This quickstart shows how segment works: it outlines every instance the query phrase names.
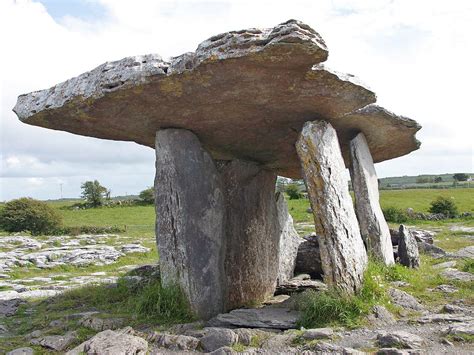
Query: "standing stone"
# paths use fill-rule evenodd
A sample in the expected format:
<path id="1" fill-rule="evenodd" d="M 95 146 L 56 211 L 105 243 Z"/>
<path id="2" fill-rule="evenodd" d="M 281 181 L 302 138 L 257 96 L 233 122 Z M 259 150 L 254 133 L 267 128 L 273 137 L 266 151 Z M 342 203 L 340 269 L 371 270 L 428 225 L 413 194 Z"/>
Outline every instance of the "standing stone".
<path id="1" fill-rule="evenodd" d="M 355 138 L 350 141 L 350 152 L 351 160 L 350 171 L 355 198 L 356 212 L 362 237 L 367 247 L 368 253 L 388 265 L 394 264 L 394 259 L 390 233 L 389 228 L 385 219 L 379 203 L 378 181 L 371 153 L 370 153 L 366 139 L 363 133 L 359 133 Z"/>
<path id="2" fill-rule="evenodd" d="M 262 168 L 256 163 L 240 160 L 218 162 L 218 168 L 224 189 L 225 203 L 225 240 L 225 268 L 227 289 L 225 299 L 225 306 L 227 310 L 263 301 L 272 296 L 275 290 L 278 273 L 279 243 L 280 232 L 275 195 L 276 174 Z"/>
<path id="3" fill-rule="evenodd" d="M 202 147 L 198 139 L 192 132 L 181 129 L 167 129 L 156 132 L 156 169 L 155 186 L 156 226 L 157 245 L 160 255 L 160 266 L 162 281 L 164 285 L 177 283 L 186 295 L 194 312 L 200 317 L 207 319 L 224 310 L 224 253 L 224 198 L 218 172 L 212 158 Z"/>
<path id="4" fill-rule="evenodd" d="M 303 241 L 299 236 L 294 227 L 292 218 L 288 211 L 288 206 L 284 196 L 282 193 L 277 193 L 276 198 L 278 216 L 280 229 L 279 252 L 279 261 L 278 284 L 284 283 L 294 276 L 295 267 L 298 250 L 300 245 Z"/>
<path id="5" fill-rule="evenodd" d="M 324 121 L 305 122 L 296 145 L 297 152 L 301 162 L 304 179 L 307 187 L 315 222 L 316 231 L 320 239 L 320 250 L 325 283 L 336 287 L 349 294 L 353 293 L 360 288 L 368 260 L 349 192 L 347 181 L 345 177 L 345 168 L 336 132 L 330 124 Z"/>
<path id="6" fill-rule="evenodd" d="M 418 247 L 416 240 L 407 227 L 403 225 L 400 225 L 399 232 L 400 240 L 399 238 L 398 252 L 400 263 L 405 266 L 412 268 L 418 268 L 420 264 L 420 261 Z"/>

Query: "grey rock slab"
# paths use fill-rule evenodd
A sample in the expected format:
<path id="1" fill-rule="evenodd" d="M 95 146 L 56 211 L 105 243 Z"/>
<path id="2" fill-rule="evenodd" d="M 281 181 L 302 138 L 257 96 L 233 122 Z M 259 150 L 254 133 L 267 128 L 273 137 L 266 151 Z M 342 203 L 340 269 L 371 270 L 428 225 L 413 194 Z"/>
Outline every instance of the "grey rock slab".
<path id="1" fill-rule="evenodd" d="M 370 323 L 377 325 L 387 325 L 396 323 L 396 320 L 392 313 L 388 311 L 385 307 L 378 305 L 377 305 L 373 307 L 373 314 L 368 317 Z"/>
<path id="2" fill-rule="evenodd" d="M 452 268 L 445 268 L 441 273 L 442 276 L 447 279 L 450 280 L 462 281 L 469 282 L 474 280 L 474 274 L 468 272 L 460 271 L 456 269 Z"/>
<path id="3" fill-rule="evenodd" d="M 21 347 L 23 348 L 18 348 L 8 352 L 6 355 L 34 355 L 34 349 L 33 349 L 29 347 Z"/>
<path id="4" fill-rule="evenodd" d="M 275 291 L 275 295 L 290 295 L 294 293 L 299 293 L 310 289 L 316 291 L 324 291 L 328 289 L 327 285 L 319 280 L 304 279 L 304 280 L 296 278 L 292 278 L 286 282 L 278 285 Z"/>
<path id="5" fill-rule="evenodd" d="M 455 252 L 450 254 L 450 256 L 459 258 L 463 258 L 474 259 L 474 245 L 472 245 L 461 249 Z"/>
<path id="6" fill-rule="evenodd" d="M 400 238 L 398 246 L 398 252 L 400 264 L 412 268 L 418 268 L 420 264 L 420 260 L 418 248 L 418 245 L 414 237 L 406 226 L 400 224 L 399 232 Z"/>
<path id="7" fill-rule="evenodd" d="M 377 340 L 378 344 L 382 347 L 392 347 L 408 349 L 417 349 L 422 348 L 425 342 L 423 338 L 405 331 L 392 331 L 389 333 L 385 332 L 381 332 L 377 334 Z"/>
<path id="8" fill-rule="evenodd" d="M 416 298 L 404 291 L 393 288 L 389 288 L 388 293 L 391 298 L 393 303 L 398 306 L 405 309 L 409 309 L 415 311 L 424 311 L 425 309 L 418 301 Z"/>
<path id="9" fill-rule="evenodd" d="M 200 344 L 202 348 L 205 352 L 211 352 L 225 346 L 232 346 L 238 342 L 238 335 L 233 331 L 229 329 L 221 328 L 204 328 L 205 334 L 200 340 Z"/>
<path id="10" fill-rule="evenodd" d="M 100 332 L 100 331 L 117 329 L 123 327 L 125 323 L 125 318 L 104 318 L 97 314 L 92 315 L 87 315 L 81 319 L 78 323 L 83 326 L 94 330 Z"/>
<path id="11" fill-rule="evenodd" d="M 433 265 L 433 268 L 438 269 L 454 268 L 456 266 L 457 262 L 455 261 L 448 261 L 446 262 L 445 262 Z"/>
<path id="12" fill-rule="evenodd" d="M 208 326 L 219 327 L 234 327 L 272 329 L 292 329 L 296 328 L 296 324 L 300 314 L 298 311 L 291 310 L 287 308 L 271 307 L 262 307 L 264 308 L 248 309 L 237 309 L 225 314 L 220 314 L 208 321 Z"/>
<path id="13" fill-rule="evenodd" d="M 89 355 L 101 354 L 106 355 L 143 355 L 147 354 L 148 348 L 148 342 L 142 338 L 120 331 L 106 330 L 97 334 L 90 339 L 84 342 L 75 348 L 65 354 L 72 355 L 86 354 Z"/>
<path id="14" fill-rule="evenodd" d="M 474 321 L 474 317 L 470 316 L 463 315 L 457 314 L 442 313 L 440 314 L 431 314 L 425 315 L 419 318 L 418 322 L 423 324 L 428 323 L 432 323 L 453 322 L 470 322 Z"/>
<path id="15" fill-rule="evenodd" d="M 445 329 L 444 330 L 443 332 L 448 335 L 452 335 L 463 336 L 467 335 L 470 336 L 474 336 L 474 322 L 470 322 L 455 324 L 454 324 Z"/>
<path id="16" fill-rule="evenodd" d="M 347 294 L 352 294 L 360 288 L 368 260 L 366 250 L 361 235 L 345 175 L 345 168 L 336 131 L 328 122 L 323 121 L 305 122 L 296 145 L 313 212 L 316 232 L 319 237 L 319 246 L 325 283 L 338 288 Z"/>
<path id="17" fill-rule="evenodd" d="M 13 299 L 8 299 L 0 300 L 0 317 L 7 316 L 5 317 L 13 316 L 17 312 L 20 305 L 26 302 L 19 298 L 11 298 Z"/>
<path id="18" fill-rule="evenodd" d="M 372 156 L 369 149 L 367 141 L 363 133 L 360 133 L 350 141 L 350 148 L 351 164 L 349 169 L 355 198 L 356 213 L 360 228 L 361 235 L 369 253 L 387 265 L 394 264 L 394 259 L 390 233 L 388 225 L 384 217 L 379 201 L 378 181 Z"/>
<path id="19" fill-rule="evenodd" d="M 346 137 L 357 131 L 364 131 L 375 162 L 401 156 L 417 149 L 419 145 L 414 136 L 419 127 L 414 121 L 398 116 L 376 106 L 366 107 L 376 100 L 375 94 L 363 86 L 354 76 L 335 72 L 322 65 L 328 54 L 326 46 L 320 35 L 306 24 L 291 20 L 271 28 L 234 31 L 215 36 L 201 43 L 195 52 L 189 52 L 166 61 L 156 54 L 128 57 L 118 61 L 105 63 L 90 71 L 48 89 L 20 96 L 14 110 L 23 123 L 99 138 L 136 142 L 150 147 L 154 147 L 154 131 L 164 127 L 180 127 L 194 131 L 215 159 L 247 159 L 255 161 L 286 176 L 300 177 L 301 173 L 294 145 L 298 131 L 309 117 L 319 117 L 338 124 L 339 135 Z"/>
<path id="20" fill-rule="evenodd" d="M 319 246 L 319 236 L 315 235 L 310 235 L 304 236 L 302 243 L 299 245 L 295 265 L 295 274 L 302 274 L 300 273 L 309 274 L 313 278 L 321 278 L 323 274 L 320 251 Z"/>
<path id="21" fill-rule="evenodd" d="M 359 351 L 355 349 L 345 347 L 337 345 L 324 342 L 320 342 L 310 349 L 316 352 L 316 354 L 331 354 L 352 355 L 362 355 L 366 353 Z"/>
<path id="22" fill-rule="evenodd" d="M 424 242 L 429 244 L 433 244 L 436 233 L 431 231 L 426 230 L 422 230 L 410 228 L 410 230 L 412 234 L 415 238 L 417 242 Z"/>
<path id="23" fill-rule="evenodd" d="M 30 343 L 36 345 L 40 345 L 43 347 L 57 351 L 62 351 L 69 347 L 77 338 L 77 333 L 74 331 L 65 333 L 64 335 L 50 335 L 37 338 L 30 341 Z"/>
<path id="24" fill-rule="evenodd" d="M 293 219 L 288 211 L 288 206 L 283 193 L 277 193 L 276 198 L 277 212 L 280 229 L 279 248 L 279 257 L 278 284 L 284 283 L 293 277 L 294 273 L 299 245 L 304 241 L 299 236 L 293 225 Z"/>
<path id="25" fill-rule="evenodd" d="M 217 165 L 223 187 L 225 202 L 225 266 L 226 286 L 225 309 L 228 310 L 265 301 L 274 294 L 279 268 L 279 247 L 280 229 L 275 194 L 276 173 L 264 169 L 256 163 L 242 160 L 234 160 L 232 161 L 219 161 Z"/>
<path id="26" fill-rule="evenodd" d="M 147 247 L 145 247 L 140 244 L 127 244 L 121 246 L 121 251 L 126 254 L 133 253 L 145 253 L 150 251 L 151 249 Z"/>
<path id="27" fill-rule="evenodd" d="M 223 311 L 225 286 L 224 259 L 225 203 L 220 180 L 215 164 L 211 157 L 202 147 L 198 139 L 192 132 L 181 129 L 167 129 L 156 132 L 156 175 L 155 179 L 156 219 L 156 234 L 157 244 L 160 255 L 160 270 L 163 284 L 178 283 L 187 297 L 193 310 L 198 316 L 206 319 Z"/>
<path id="28" fill-rule="evenodd" d="M 147 341 L 155 344 L 160 347 L 176 351 L 182 350 L 187 351 L 193 351 L 197 349 L 201 340 L 191 336 L 181 335 L 165 334 L 155 333 L 147 337 Z"/>
<path id="29" fill-rule="evenodd" d="M 439 258 L 447 256 L 447 253 L 441 248 L 432 244 L 431 244 L 424 242 L 417 242 L 418 246 L 419 252 L 430 255 L 431 256 L 435 258 Z"/>
<path id="30" fill-rule="evenodd" d="M 309 340 L 321 339 L 330 338 L 334 336 L 334 332 L 332 328 L 316 328 L 312 329 L 305 329 L 302 335 L 303 338 Z"/>

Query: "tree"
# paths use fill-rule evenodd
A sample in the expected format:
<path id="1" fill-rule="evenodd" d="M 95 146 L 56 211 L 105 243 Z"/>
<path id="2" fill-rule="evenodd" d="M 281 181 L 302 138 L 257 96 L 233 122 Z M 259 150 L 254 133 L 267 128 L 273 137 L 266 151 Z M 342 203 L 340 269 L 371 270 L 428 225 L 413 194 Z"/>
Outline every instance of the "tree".
<path id="1" fill-rule="evenodd" d="M 455 204 L 453 200 L 445 197 L 439 196 L 437 199 L 431 202 L 431 207 L 429 208 L 429 212 L 432 213 L 440 213 L 445 215 L 446 217 L 451 218 L 456 217 L 458 212 L 457 210 L 457 206 Z"/>
<path id="2" fill-rule="evenodd" d="M 58 212 L 44 202 L 29 198 L 21 198 L 7 202 L 4 207 L 0 212 L 0 227 L 6 231 L 11 232 L 18 232 L 29 231 L 35 235 L 39 234 L 54 233 L 61 225 L 62 219 Z"/>
<path id="3" fill-rule="evenodd" d="M 300 199 L 302 195 L 301 194 L 299 188 L 297 184 L 291 183 L 293 184 L 288 184 L 286 187 L 286 191 L 285 191 L 288 195 L 290 199 L 290 200 L 295 199 Z"/>
<path id="4" fill-rule="evenodd" d="M 81 187 L 82 190 L 81 197 L 85 199 L 90 206 L 95 207 L 101 206 L 104 198 L 107 193 L 107 189 L 103 186 L 96 180 L 92 181 L 87 181 L 82 184 Z"/>
<path id="5" fill-rule="evenodd" d="M 453 175 L 453 179 L 455 179 L 457 181 L 467 181 L 469 177 L 467 174 L 463 173 L 457 173 Z"/>
<path id="6" fill-rule="evenodd" d="M 437 183 L 442 182 L 443 181 L 442 177 L 438 176 L 439 177 L 435 177 L 434 182 Z"/>
<path id="7" fill-rule="evenodd" d="M 149 187 L 149 188 L 140 192 L 139 197 L 142 202 L 146 204 L 153 204 L 154 202 L 154 187 Z"/>

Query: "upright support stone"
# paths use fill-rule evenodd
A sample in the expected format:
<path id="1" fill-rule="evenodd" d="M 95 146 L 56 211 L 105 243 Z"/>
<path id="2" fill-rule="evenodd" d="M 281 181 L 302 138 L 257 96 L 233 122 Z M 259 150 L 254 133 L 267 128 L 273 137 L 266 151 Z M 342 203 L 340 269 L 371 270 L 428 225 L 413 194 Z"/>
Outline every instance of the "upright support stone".
<path id="1" fill-rule="evenodd" d="M 296 145 L 297 152 L 301 162 L 303 174 L 308 191 L 315 222 L 316 231 L 320 237 L 320 250 L 325 282 L 336 287 L 345 292 L 351 294 L 360 288 L 368 260 L 349 192 L 347 181 L 345 177 L 345 167 L 336 132 L 330 124 L 324 121 L 305 122 Z"/>
<path id="2" fill-rule="evenodd" d="M 280 229 L 279 246 L 279 261 L 278 284 L 284 283 L 290 279 L 293 278 L 295 269 L 297 256 L 300 244 L 304 241 L 298 234 L 293 225 L 293 219 L 288 210 L 288 206 L 283 193 L 278 192 L 276 196 L 276 202 Z"/>
<path id="3" fill-rule="evenodd" d="M 224 264 L 225 204 L 220 179 L 213 160 L 202 147 L 198 139 L 192 132 L 181 129 L 167 129 L 156 132 L 156 174 L 155 181 L 156 227 L 157 243 L 160 255 L 160 267 L 163 284 L 178 283 L 188 298 L 192 308 L 199 317 L 206 319 L 224 310 Z"/>
<path id="4" fill-rule="evenodd" d="M 226 225 L 225 229 L 226 241 L 226 254 L 225 265 L 227 285 L 225 308 L 231 309 L 259 302 L 273 295 L 275 289 L 278 272 L 279 232 L 279 227 L 275 196 L 275 190 L 276 174 L 263 169 L 257 163 L 239 160 L 227 161 L 221 161 L 218 166 L 224 190 L 226 214 Z"/>
<path id="5" fill-rule="evenodd" d="M 359 133 L 350 143 L 350 154 L 351 160 L 350 171 L 355 198 L 356 212 L 362 237 L 367 247 L 368 253 L 379 259 L 387 265 L 394 264 L 393 250 L 389 228 L 383 214 L 379 201 L 378 181 L 372 157 L 365 137 L 363 133 Z"/>

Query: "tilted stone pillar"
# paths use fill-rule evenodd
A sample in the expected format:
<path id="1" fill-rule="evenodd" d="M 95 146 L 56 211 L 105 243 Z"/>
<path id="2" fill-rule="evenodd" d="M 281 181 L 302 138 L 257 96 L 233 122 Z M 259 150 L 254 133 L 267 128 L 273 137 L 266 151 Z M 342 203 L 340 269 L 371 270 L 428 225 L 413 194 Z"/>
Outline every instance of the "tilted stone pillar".
<path id="1" fill-rule="evenodd" d="M 379 201 L 378 181 L 371 153 L 370 153 L 366 139 L 363 133 L 359 133 L 350 143 L 350 154 L 351 160 L 350 171 L 355 198 L 356 212 L 360 227 L 362 237 L 367 247 L 368 253 L 388 265 L 393 264 L 394 262 L 393 250 L 389 228 L 383 214 Z"/>
<path id="2" fill-rule="evenodd" d="M 156 229 L 162 279 L 163 284 L 176 283 L 182 288 L 198 316 L 205 319 L 227 310 L 262 301 L 273 294 L 278 273 L 279 226 L 275 196 L 276 174 L 263 169 L 256 163 L 239 160 L 215 162 L 202 147 L 198 139 L 192 132 L 181 129 L 167 129 L 156 132 L 156 172 L 155 185 L 157 222 Z"/>
<path id="3" fill-rule="evenodd" d="M 350 195 L 345 174 L 345 167 L 335 129 L 327 122 L 323 121 L 305 122 L 296 145 L 297 152 L 301 162 L 303 174 L 307 188 L 314 217 L 316 231 L 320 238 L 320 250 L 325 282 L 349 294 L 353 293 L 360 288 L 368 260 Z"/>
<path id="4" fill-rule="evenodd" d="M 179 129 L 166 129 L 156 132 L 156 171 L 155 184 L 156 228 L 157 244 L 160 255 L 160 266 L 162 281 L 165 285 L 175 283 L 179 285 L 187 296 L 193 310 L 198 316 L 206 319 L 224 310 L 225 277 L 224 272 L 225 215 L 224 204 L 225 203 L 219 176 L 212 158 L 202 147 L 196 136 L 190 131 Z"/>
<path id="5" fill-rule="evenodd" d="M 225 309 L 231 309 L 263 301 L 274 294 L 278 272 L 279 228 L 275 196 L 276 174 L 261 168 L 258 164 L 241 160 L 234 160 L 226 162 L 218 162 L 218 168 L 224 188 L 226 215 L 225 235 L 226 239 L 226 252 L 225 263 L 227 287 Z"/>

